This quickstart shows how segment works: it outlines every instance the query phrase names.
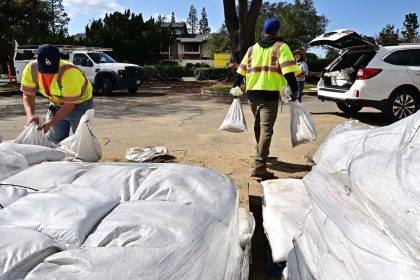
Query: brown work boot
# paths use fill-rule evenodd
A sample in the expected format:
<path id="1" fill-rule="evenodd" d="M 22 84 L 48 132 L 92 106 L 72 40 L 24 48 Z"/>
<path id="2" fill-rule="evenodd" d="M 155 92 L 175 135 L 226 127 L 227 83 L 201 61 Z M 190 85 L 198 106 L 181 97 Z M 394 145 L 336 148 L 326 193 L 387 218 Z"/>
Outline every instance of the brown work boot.
<path id="1" fill-rule="evenodd" d="M 269 172 L 266 168 L 254 168 L 251 174 L 251 177 L 257 177 L 263 179 L 261 180 L 273 179 L 277 178 L 274 174 L 273 172 Z"/>

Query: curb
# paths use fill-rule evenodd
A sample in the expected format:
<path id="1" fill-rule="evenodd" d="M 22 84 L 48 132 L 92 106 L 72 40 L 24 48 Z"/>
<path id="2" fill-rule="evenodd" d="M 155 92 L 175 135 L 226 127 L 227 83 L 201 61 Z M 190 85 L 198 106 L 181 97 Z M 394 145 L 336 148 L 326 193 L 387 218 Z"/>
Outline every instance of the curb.
<path id="1" fill-rule="evenodd" d="M 201 90 L 201 94 L 203 95 L 217 97 L 228 97 L 230 95 L 229 92 L 221 91 L 217 91 L 207 90 L 202 88 Z"/>

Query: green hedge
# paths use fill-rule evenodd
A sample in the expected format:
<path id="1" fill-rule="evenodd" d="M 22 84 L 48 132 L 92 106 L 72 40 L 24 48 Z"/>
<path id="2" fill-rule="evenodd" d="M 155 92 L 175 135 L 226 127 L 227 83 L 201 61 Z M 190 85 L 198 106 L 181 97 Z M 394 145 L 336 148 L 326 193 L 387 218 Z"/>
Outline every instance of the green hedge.
<path id="1" fill-rule="evenodd" d="M 145 71 L 145 81 L 157 81 L 161 80 L 172 81 L 177 81 L 182 79 L 182 77 L 194 77 L 198 80 L 221 80 L 227 77 L 228 68 L 207 68 L 209 67 L 201 68 L 193 68 L 185 67 L 178 65 L 150 65 L 144 67 Z"/>
<path id="2" fill-rule="evenodd" d="M 144 66 L 145 72 L 145 80 L 165 80 L 176 81 L 181 80 L 184 75 L 184 67 L 183 67 L 179 65 L 153 65 L 149 66 Z"/>
<path id="3" fill-rule="evenodd" d="M 194 75 L 197 80 L 218 80 L 225 79 L 227 76 L 228 68 L 196 68 L 194 71 Z"/>

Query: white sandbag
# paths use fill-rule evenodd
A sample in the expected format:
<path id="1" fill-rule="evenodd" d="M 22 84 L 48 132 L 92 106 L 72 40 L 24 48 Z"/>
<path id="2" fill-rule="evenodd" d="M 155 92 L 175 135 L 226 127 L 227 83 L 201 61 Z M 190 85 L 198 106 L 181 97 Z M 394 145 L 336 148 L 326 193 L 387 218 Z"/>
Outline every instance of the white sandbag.
<path id="1" fill-rule="evenodd" d="M 0 146 L 0 181 L 10 177 L 28 168 L 28 164 L 24 157 L 22 155 L 11 150 Z"/>
<path id="2" fill-rule="evenodd" d="M 130 148 L 126 150 L 126 158 L 128 161 L 139 162 L 143 162 L 150 161 L 159 157 L 165 156 L 169 153 L 167 148 L 164 146 L 159 146 L 155 147 L 151 147 L 139 148 L 141 147 Z"/>
<path id="3" fill-rule="evenodd" d="M 0 279 L 5 280 L 12 280 L 23 279 L 29 271 L 30 271 L 47 257 L 55 253 L 59 252 L 59 248 L 55 242 L 47 236 L 34 230 L 22 229 L 0 229 L 0 246 L 1 250 L 0 257 Z"/>
<path id="4" fill-rule="evenodd" d="M 245 119 L 243 112 L 240 98 L 234 98 L 234 99 L 225 118 L 223 122 L 219 128 L 219 130 L 223 130 L 231 132 L 247 132 L 247 127 Z"/>
<path id="5" fill-rule="evenodd" d="M 286 261 L 287 256 L 292 247 L 292 238 L 301 230 L 304 220 L 304 214 L 307 210 L 309 206 L 310 200 L 302 180 L 296 179 L 279 179 L 275 180 L 262 181 L 262 185 L 264 190 L 263 219 L 263 225 L 271 248 L 273 261 L 278 262 Z"/>
<path id="6" fill-rule="evenodd" d="M 84 173 L 73 181 L 74 184 L 88 186 L 97 190 L 107 192 L 119 197 L 121 202 L 128 201 L 134 197 L 142 183 L 150 174 L 156 170 L 156 167 L 150 166 L 142 166 L 126 164 L 102 164 L 100 165 L 93 165 Z"/>
<path id="7" fill-rule="evenodd" d="M 26 160 L 29 165 L 37 164 L 46 161 L 59 161 L 64 159 L 66 155 L 64 152 L 56 149 L 35 145 L 24 144 L 10 143 L 0 143 L 0 149 L 3 147 L 7 149 L 14 151 L 22 155 Z"/>
<path id="8" fill-rule="evenodd" d="M 151 279 L 149 280 L 165 279 L 177 279 L 173 277 L 163 278 L 159 278 L 159 274 L 164 270 L 165 259 L 169 258 L 166 251 L 160 251 L 159 248 L 147 248 L 129 247 L 125 248 L 119 247 L 108 247 L 104 248 L 92 248 L 80 250 L 69 250 L 58 253 L 51 256 L 29 273 L 25 279 L 30 280 L 49 279 L 72 280 L 90 280 L 95 279 L 108 280 Z M 195 279 L 191 277 L 185 279 Z"/>
<path id="9" fill-rule="evenodd" d="M 23 186 L 37 190 L 42 190 L 53 186 L 72 183 L 84 173 L 93 168 L 93 164 L 87 163 L 58 162 L 45 162 L 40 164 L 34 165 L 21 172 L 2 181 L 0 183 Z M 32 175 L 36 173 L 36 176 Z"/>
<path id="10" fill-rule="evenodd" d="M 299 101 L 293 101 L 289 103 L 290 105 L 290 111 L 291 115 L 290 130 L 291 134 L 292 146 L 294 147 L 300 144 L 311 142 L 315 141 L 316 137 L 316 133 L 315 126 L 314 122 L 310 113 L 306 111 L 306 110 Z"/>
<path id="11" fill-rule="evenodd" d="M 242 207 L 239 207 L 239 240 L 241 248 L 245 251 L 249 251 L 250 253 L 251 245 L 251 241 L 255 228 L 255 220 L 252 213 L 250 212 L 246 209 Z"/>
<path id="12" fill-rule="evenodd" d="M 219 173 L 214 172 L 206 168 L 187 166 L 189 165 L 171 164 L 144 164 L 139 166 L 157 167 L 151 175 L 147 176 L 130 200 L 157 200 L 174 202 L 199 207 L 219 219 L 230 209 L 235 202 L 237 195 L 236 190 L 230 178 Z"/>
<path id="13" fill-rule="evenodd" d="M 59 143 L 58 147 L 68 153 L 70 157 L 84 161 L 89 162 L 96 162 L 100 160 L 102 156 L 102 151 L 101 146 L 99 142 L 92 132 L 92 130 L 87 123 L 92 120 L 94 116 L 94 109 L 89 109 L 81 118 L 78 126 L 75 133 L 71 135 Z"/>
<path id="14" fill-rule="evenodd" d="M 21 198 L 31 193 L 35 192 L 35 190 L 33 190 L 23 187 L 14 185 L 0 184 L 0 209 L 5 207 L 11 204 Z"/>
<path id="15" fill-rule="evenodd" d="M 343 172 L 347 169 L 348 162 L 356 147 L 355 143 L 362 142 L 366 135 L 373 127 L 363 124 L 362 124 L 355 120 L 351 120 L 344 123 L 337 125 L 330 133 L 324 141 L 319 147 L 316 153 L 314 154 L 313 159 L 317 166 L 319 166 L 330 173 Z"/>
<path id="16" fill-rule="evenodd" d="M 24 129 L 17 137 L 12 143 L 27 144 L 36 145 L 48 147 L 53 148 L 57 147 L 54 143 L 49 140 L 43 130 L 38 128 L 39 125 L 35 123 L 32 123 L 27 126 Z"/>
<path id="17" fill-rule="evenodd" d="M 186 238 L 198 235 L 205 235 L 203 231 L 205 225 L 209 222 L 207 213 L 196 207 L 181 204 L 162 201 L 130 201 L 119 205 L 103 219 L 94 231 L 89 236 L 82 247 L 130 247 L 157 248 L 169 252 L 171 251 Z M 200 246 L 200 244 L 193 244 L 200 239 L 193 239 L 190 246 Z"/>
<path id="18" fill-rule="evenodd" d="M 62 248 L 71 248 L 80 246 L 95 225 L 113 208 L 118 204 L 119 199 L 107 193 L 101 192 L 88 187 L 75 185 L 63 185 L 54 187 L 28 195 L 22 198 L 0 211 L 0 228 L 11 227 L 16 227 L 36 230 L 47 235 L 58 243 Z"/>

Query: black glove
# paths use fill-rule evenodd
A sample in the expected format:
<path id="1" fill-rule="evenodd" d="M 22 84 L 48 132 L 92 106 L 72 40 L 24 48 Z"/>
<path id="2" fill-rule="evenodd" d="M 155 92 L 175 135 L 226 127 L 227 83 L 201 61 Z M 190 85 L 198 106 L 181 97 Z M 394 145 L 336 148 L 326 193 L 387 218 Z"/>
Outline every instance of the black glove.
<path id="1" fill-rule="evenodd" d="M 239 74 L 237 74 L 235 81 L 233 85 L 233 87 L 239 86 L 240 87 L 243 81 L 244 76 L 243 76 Z"/>
<path id="2" fill-rule="evenodd" d="M 290 97 L 291 97 L 291 101 L 295 101 L 299 100 L 299 93 L 297 92 L 293 92 Z"/>

